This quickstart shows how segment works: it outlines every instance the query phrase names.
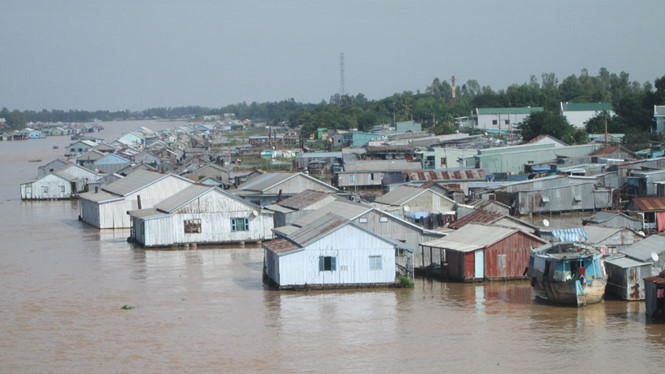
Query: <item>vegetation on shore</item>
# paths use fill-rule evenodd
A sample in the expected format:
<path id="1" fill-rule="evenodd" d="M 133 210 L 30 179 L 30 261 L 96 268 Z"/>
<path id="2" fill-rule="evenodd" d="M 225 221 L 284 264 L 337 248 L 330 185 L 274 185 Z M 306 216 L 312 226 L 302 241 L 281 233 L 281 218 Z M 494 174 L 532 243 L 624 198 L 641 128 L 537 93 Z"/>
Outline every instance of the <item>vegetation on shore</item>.
<path id="1" fill-rule="evenodd" d="M 545 108 L 544 114 L 535 115 L 523 130 L 526 140 L 541 133 L 548 133 L 570 143 L 582 143 L 586 141 L 584 132 L 576 131 L 558 116 L 560 102 L 582 103 L 608 102 L 612 104 L 617 115 L 607 120 L 608 132 L 625 133 L 628 142 L 645 142 L 654 126 L 653 117 L 653 106 L 665 104 L 665 75 L 654 80 L 654 86 L 649 82 L 630 81 L 628 73 L 611 73 L 605 68 L 601 68 L 596 76 L 590 75 L 587 69 L 582 69 L 580 74 L 567 77 L 560 82 L 554 73 L 543 73 L 540 78 L 531 75 L 527 83 L 511 85 L 503 90 L 495 91 L 489 86 L 482 86 L 475 80 L 471 79 L 455 87 L 456 100 L 453 100 L 453 89 L 449 81 L 436 78 L 421 92 L 406 91 L 378 100 L 369 100 L 361 93 L 356 95 L 332 96 L 329 101 L 316 104 L 296 102 L 292 99 L 277 102 L 232 104 L 221 108 L 207 108 L 196 106 L 169 108 L 154 108 L 136 112 L 126 111 L 89 111 L 71 110 L 13 111 L 3 108 L 0 116 L 5 118 L 10 128 L 17 129 L 24 127 L 27 122 L 85 122 L 95 120 L 103 120 L 199 118 L 205 115 L 232 113 L 239 119 L 250 119 L 274 125 L 302 126 L 303 134 L 309 134 L 318 128 L 339 129 L 357 128 L 361 131 L 366 131 L 378 124 L 412 119 L 423 124 L 423 128 L 436 134 L 454 133 L 454 121 L 456 117 L 468 116 L 474 108 L 536 106 Z M 587 133 L 604 132 L 604 116 L 589 121 Z"/>

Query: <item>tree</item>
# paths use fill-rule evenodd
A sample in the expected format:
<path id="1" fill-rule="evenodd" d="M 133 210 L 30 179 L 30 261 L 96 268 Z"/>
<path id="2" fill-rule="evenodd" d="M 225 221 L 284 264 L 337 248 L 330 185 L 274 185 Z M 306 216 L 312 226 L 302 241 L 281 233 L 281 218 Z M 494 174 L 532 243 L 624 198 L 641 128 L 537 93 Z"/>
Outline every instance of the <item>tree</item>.
<path id="1" fill-rule="evenodd" d="M 532 113 L 519 126 L 522 132 L 522 136 L 526 142 L 542 134 L 550 135 L 563 141 L 570 144 L 577 144 L 577 137 L 581 137 L 573 126 L 569 124 L 565 118 L 557 113 L 546 111 Z"/>

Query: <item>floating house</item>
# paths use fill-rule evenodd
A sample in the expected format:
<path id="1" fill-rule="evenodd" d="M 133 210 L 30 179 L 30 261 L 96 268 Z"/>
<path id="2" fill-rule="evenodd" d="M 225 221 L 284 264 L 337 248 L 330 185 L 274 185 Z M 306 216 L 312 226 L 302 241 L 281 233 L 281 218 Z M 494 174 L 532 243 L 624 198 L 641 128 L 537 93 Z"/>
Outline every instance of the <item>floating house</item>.
<path id="1" fill-rule="evenodd" d="M 65 199 L 71 199 L 76 192 L 76 179 L 61 172 L 53 172 L 34 181 L 20 184 L 21 200 L 42 200 Z"/>
<path id="2" fill-rule="evenodd" d="M 396 253 L 400 253 L 400 244 L 376 234 L 353 222 L 333 214 L 329 214 L 301 228 L 285 237 L 264 242 L 263 246 L 265 251 L 264 274 L 269 280 L 280 288 L 326 288 L 388 286 L 394 285 L 398 269 Z"/>
<path id="3" fill-rule="evenodd" d="M 115 154 L 108 154 L 94 162 L 91 167 L 100 171 L 110 174 L 120 171 L 130 166 L 131 166 L 131 161 L 120 156 Z"/>
<path id="4" fill-rule="evenodd" d="M 591 224 L 595 226 L 622 228 L 627 228 L 636 231 L 642 230 L 642 220 L 634 217 L 632 217 L 620 212 L 602 211 L 582 220 L 584 226 L 585 225 Z"/>
<path id="5" fill-rule="evenodd" d="M 375 188 L 394 183 L 401 183 L 405 182 L 402 172 L 422 169 L 420 162 L 411 162 L 404 160 L 379 160 L 377 161 L 358 161 L 345 163 L 343 171 L 336 172 L 332 183 L 341 189 L 353 190 L 359 188 Z"/>
<path id="6" fill-rule="evenodd" d="M 290 225 L 277 227 L 273 230 L 278 237 L 286 236 L 302 227 L 309 225 L 329 214 L 334 214 L 351 221 L 381 236 L 397 242 L 410 251 L 415 251 L 418 247 L 419 243 L 443 237 L 446 233 L 428 230 L 379 209 L 362 204 L 341 200 L 337 200 L 321 206 L 316 209 L 310 210 L 308 214 L 302 216 Z M 423 262 L 419 253 L 414 252 L 414 266 L 418 266 Z"/>
<path id="7" fill-rule="evenodd" d="M 585 244 L 605 249 L 605 255 L 609 255 L 617 253 L 621 248 L 629 246 L 638 242 L 644 239 L 644 236 L 639 234 L 632 230 L 627 228 L 615 228 L 603 227 L 592 225 L 584 225 L 583 229 L 586 235 L 586 239 Z"/>
<path id="8" fill-rule="evenodd" d="M 658 275 L 665 267 L 665 237 L 653 235 L 639 242 L 621 249 L 618 254 L 608 257 L 605 262 L 607 266 L 608 280 L 607 291 L 620 298 L 626 300 L 644 300 L 646 296 L 646 291 L 642 286 L 642 280 L 647 277 Z"/>
<path id="9" fill-rule="evenodd" d="M 130 228 L 130 221 L 127 211 L 154 207 L 154 205 L 193 184 L 191 180 L 172 174 L 163 174 L 142 170 L 138 170 L 123 178 L 94 191 L 79 195 L 80 214 L 79 219 L 93 226 L 101 229 L 112 228 Z"/>
<path id="10" fill-rule="evenodd" d="M 375 200 L 375 206 L 383 210 L 414 222 L 419 222 L 428 228 L 432 228 L 438 226 L 443 226 L 450 221 L 454 220 L 455 214 L 455 202 L 446 196 L 428 188 L 420 188 L 416 186 L 403 185 L 395 188 Z"/>
<path id="11" fill-rule="evenodd" d="M 70 166 L 72 164 L 66 160 L 58 158 L 38 167 L 37 178 L 43 177 L 53 172 L 61 170 Z"/>
<path id="12" fill-rule="evenodd" d="M 231 192 L 246 199 L 246 200 L 262 207 L 267 206 L 285 198 L 290 197 L 307 189 L 326 192 L 338 192 L 336 188 L 306 174 L 300 173 L 266 173 L 250 179 Z"/>
<path id="13" fill-rule="evenodd" d="M 320 208 L 337 200 L 337 196 L 332 193 L 312 190 L 309 189 L 290 197 L 268 206 L 266 208 L 274 212 L 274 217 L 275 227 L 290 225 L 299 218 L 310 213 L 315 210 Z"/>
<path id="14" fill-rule="evenodd" d="M 273 219 L 271 213 L 234 195 L 215 187 L 200 185 L 190 185 L 190 186 L 157 204 L 153 208 L 136 210 L 128 212 L 131 219 L 131 239 L 145 247 L 166 247 L 187 244 L 205 244 L 257 242 L 272 238 Z"/>
<path id="15" fill-rule="evenodd" d="M 654 232 L 652 231 L 660 232 L 665 230 L 665 197 L 639 197 L 634 199 L 627 205 L 626 210 L 634 213 L 642 217 L 642 229 L 646 232 Z"/>
<path id="16" fill-rule="evenodd" d="M 525 279 L 525 271 L 529 262 L 530 249 L 547 243 L 546 241 L 536 236 L 515 228 L 511 228 L 476 224 L 468 224 L 445 237 L 420 244 L 424 259 L 426 250 L 444 252 L 439 257 L 446 263 L 441 263 L 442 267 L 447 266 L 449 279 L 459 281 L 505 280 L 510 279 Z"/>

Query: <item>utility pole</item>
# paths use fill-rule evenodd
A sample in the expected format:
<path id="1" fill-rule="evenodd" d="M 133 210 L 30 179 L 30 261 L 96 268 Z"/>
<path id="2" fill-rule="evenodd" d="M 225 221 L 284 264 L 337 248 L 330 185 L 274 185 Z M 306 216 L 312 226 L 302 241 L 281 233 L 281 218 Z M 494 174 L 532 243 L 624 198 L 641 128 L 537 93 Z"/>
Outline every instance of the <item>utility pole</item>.
<path id="1" fill-rule="evenodd" d="M 345 88 L 344 67 L 344 53 L 340 53 L 340 76 L 339 91 L 340 101 L 341 103 L 341 99 L 345 94 Z"/>
<path id="2" fill-rule="evenodd" d="M 607 112 L 605 112 L 604 120 L 605 130 L 605 147 L 609 146 L 608 145 L 608 133 L 607 116 Z"/>

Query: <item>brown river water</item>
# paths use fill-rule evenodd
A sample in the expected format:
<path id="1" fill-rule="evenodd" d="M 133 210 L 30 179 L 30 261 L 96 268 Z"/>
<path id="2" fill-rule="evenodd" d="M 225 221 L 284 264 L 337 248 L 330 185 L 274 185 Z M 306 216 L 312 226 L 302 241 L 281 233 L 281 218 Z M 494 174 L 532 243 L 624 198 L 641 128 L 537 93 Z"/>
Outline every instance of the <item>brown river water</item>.
<path id="1" fill-rule="evenodd" d="M 163 251 L 137 249 L 127 242 L 128 230 L 100 231 L 77 221 L 77 201 L 20 202 L 19 185 L 35 178 L 38 166 L 62 155 L 70 138 L 53 137 L 42 140 L 0 143 L 0 373 L 287 372 L 612 372 L 661 372 L 665 364 L 665 325 L 646 321 L 644 303 L 609 300 L 582 308 L 556 306 L 536 301 L 528 282 L 460 284 L 417 278 L 413 289 L 386 289 L 303 292 L 282 292 L 268 289 L 262 282 L 263 251 L 258 247 Z M 162 122 L 105 123 L 106 130 L 96 135 L 111 140 L 141 124 L 156 130 L 176 125 Z M 125 304 L 136 308 L 121 310 Z"/>

